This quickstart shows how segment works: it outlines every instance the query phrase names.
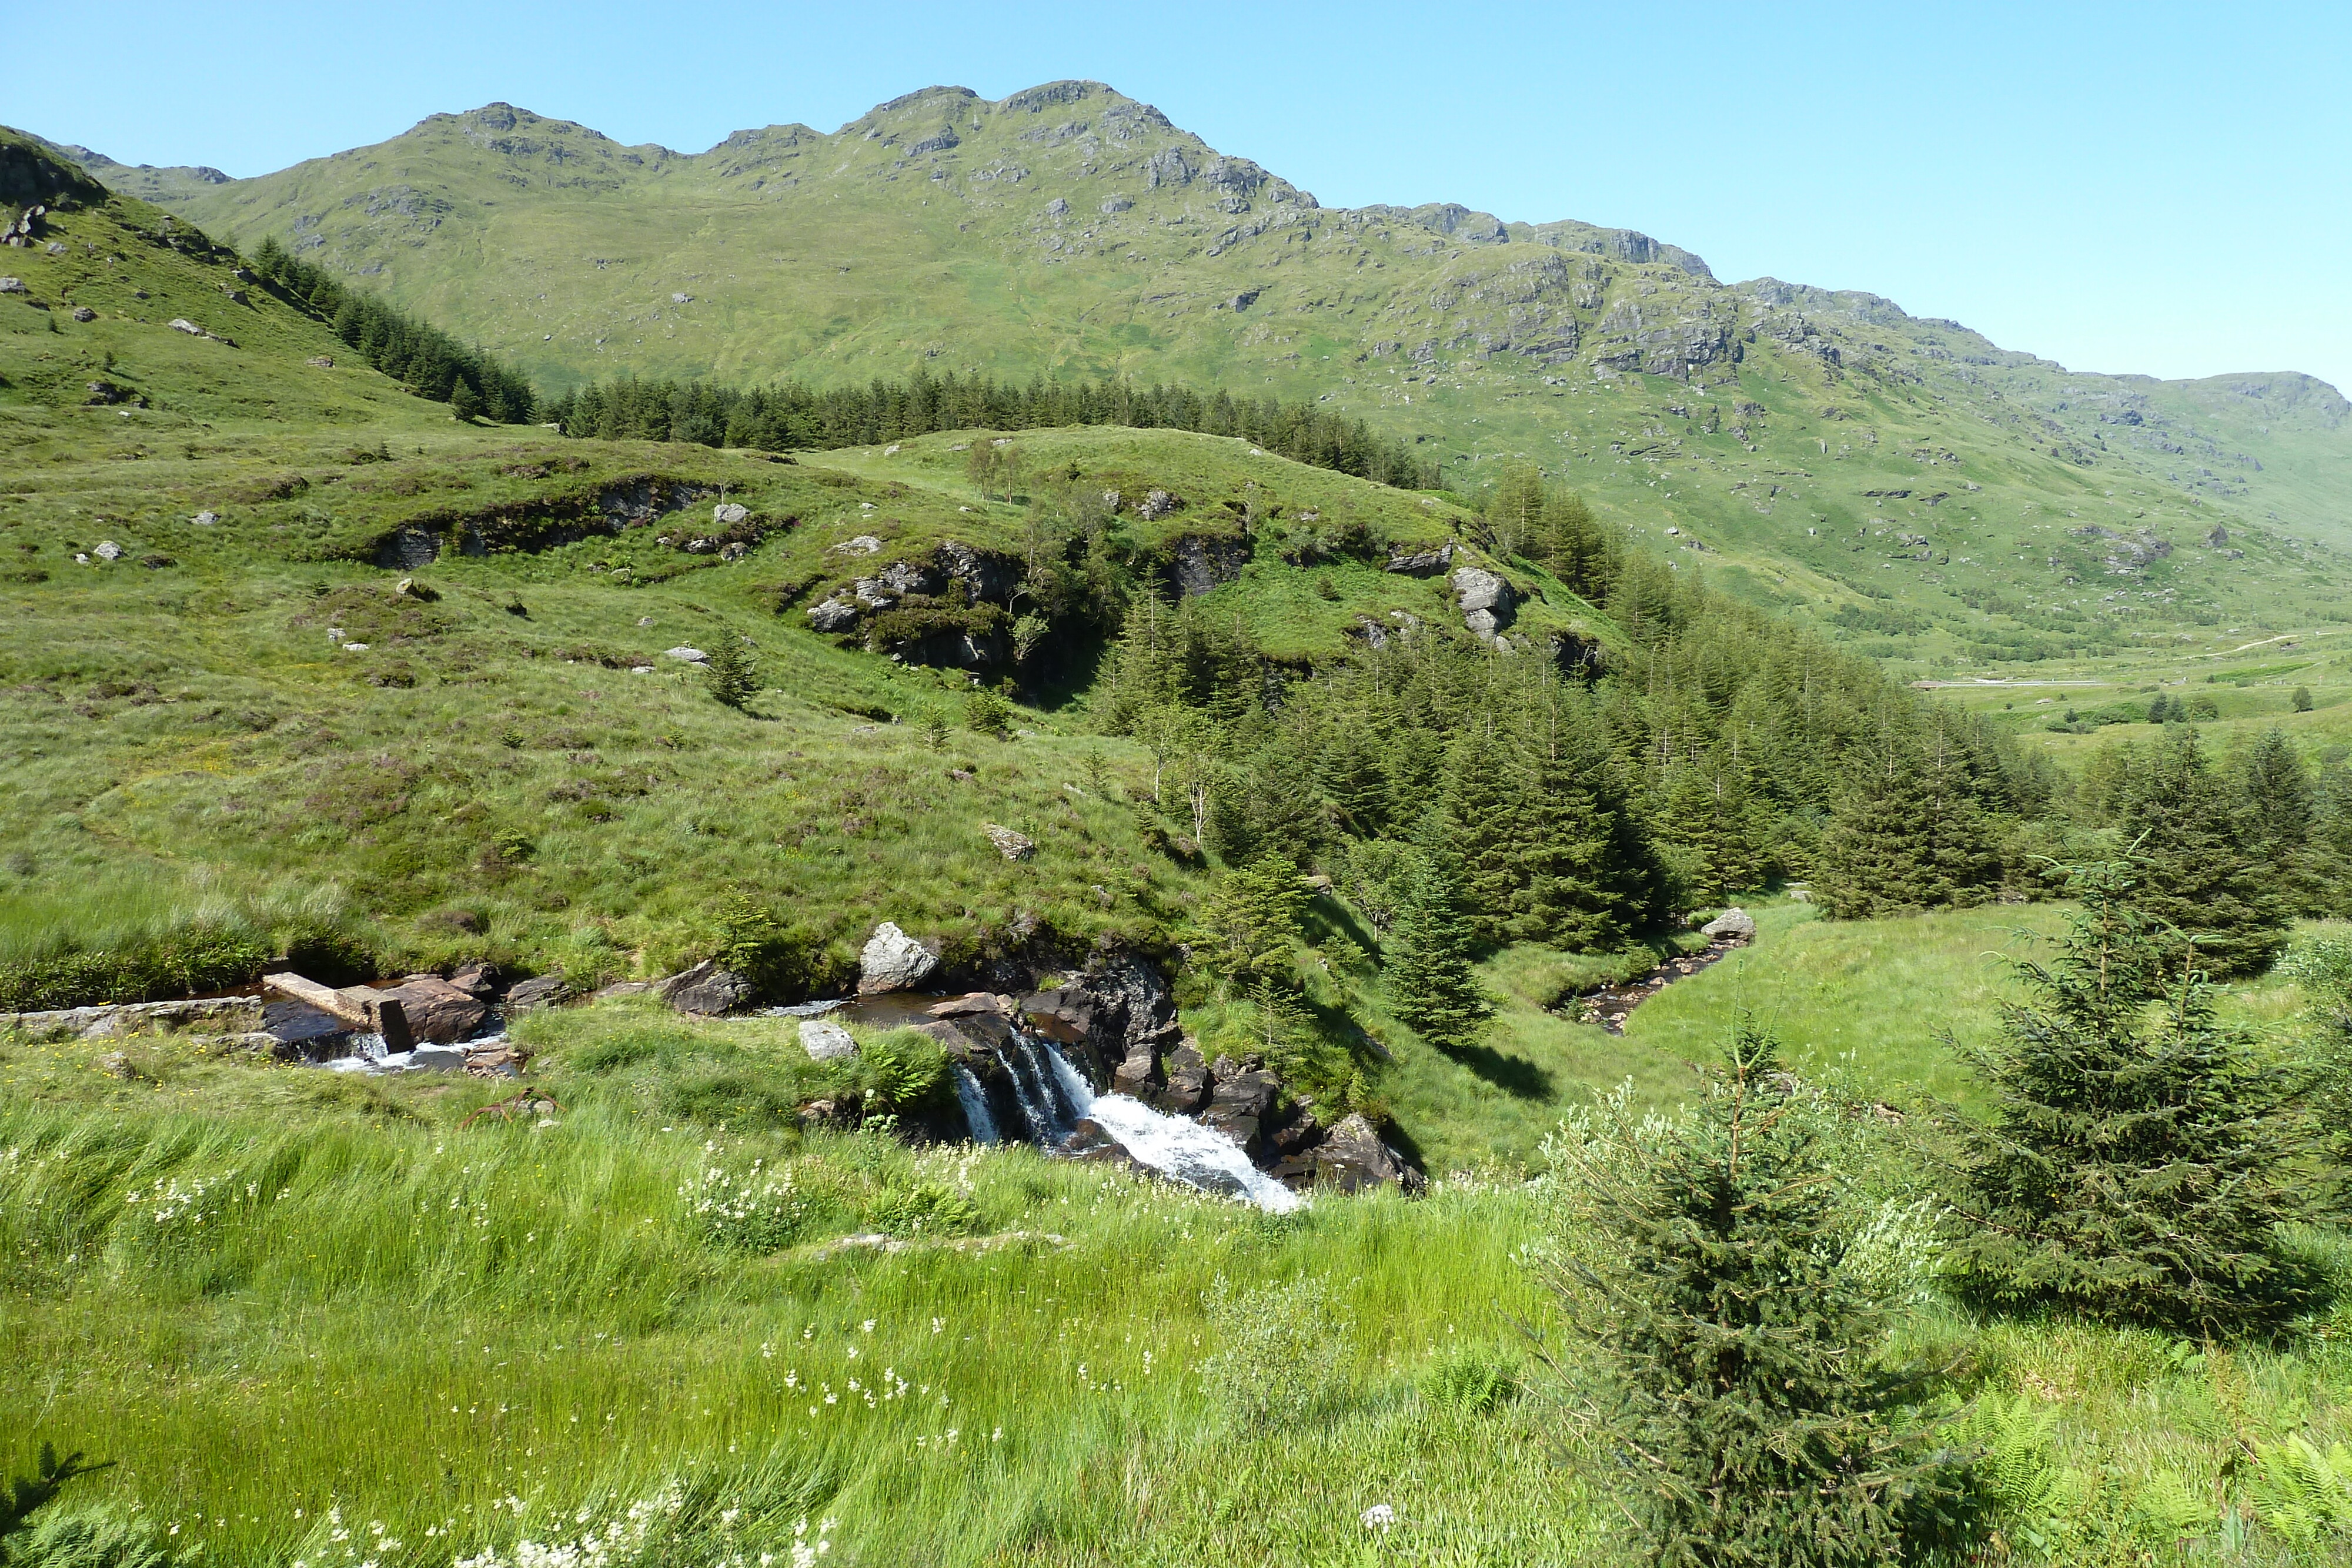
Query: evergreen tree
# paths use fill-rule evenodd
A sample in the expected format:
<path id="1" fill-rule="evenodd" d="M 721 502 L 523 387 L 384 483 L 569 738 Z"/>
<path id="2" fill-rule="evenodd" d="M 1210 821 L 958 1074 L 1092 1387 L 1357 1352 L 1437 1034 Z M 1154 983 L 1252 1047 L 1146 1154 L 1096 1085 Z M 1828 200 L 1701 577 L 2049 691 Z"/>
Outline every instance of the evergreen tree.
<path id="1" fill-rule="evenodd" d="M 1472 957 L 1473 939 L 1461 904 L 1455 873 L 1442 844 L 1431 844 L 1419 854 L 1384 950 L 1384 987 L 1391 1012 L 1440 1050 L 1461 1050 L 1474 1043 L 1493 1009 L 1493 1002 L 1477 982 Z"/>
<path id="2" fill-rule="evenodd" d="M 1831 918 L 1859 919 L 1982 902 L 1999 884 L 2000 868 L 1993 832 L 1978 797 L 1965 753 L 1937 721 L 1923 746 L 1887 731 L 1838 803 L 1819 855 L 1812 895 Z"/>
<path id="3" fill-rule="evenodd" d="M 1556 703 L 1530 747 L 1524 767 L 1523 838 L 1517 852 L 1519 884 L 1507 935 L 1569 951 L 1612 950 L 1663 915 L 1660 869 L 1633 819 L 1611 761 L 1594 736 L 1564 720 Z"/>
<path id="4" fill-rule="evenodd" d="M 2315 836 L 2319 809 L 2318 789 L 2297 748 L 2275 727 L 2266 732 L 2238 758 L 2234 781 L 2241 834 L 2251 860 L 2273 879 L 2271 884 L 2292 914 L 2311 917 L 2329 914 L 2331 886 L 2317 863 Z"/>
<path id="5" fill-rule="evenodd" d="M 1294 862 L 1271 853 L 1247 866 L 1227 871 L 1217 878 L 1199 908 L 1194 956 L 1202 968 L 1223 979 L 1253 983 L 1281 977 L 1289 969 L 1291 946 L 1298 937 L 1306 901 Z"/>
<path id="6" fill-rule="evenodd" d="M 2210 764 L 2194 730 L 2178 727 L 2147 753 L 2126 784 L 2119 812 L 2123 839 L 2131 846 L 2140 886 L 2133 901 L 2137 908 L 2196 944 L 2199 964 L 2222 980 L 2260 973 L 2268 967 L 2284 946 L 2288 918 L 2284 903 L 2273 890 L 2274 869 L 2254 864 L 2239 821 L 2240 802 Z"/>
<path id="7" fill-rule="evenodd" d="M 1962 1124 L 1967 1155 L 1954 1204 L 1953 1266 L 1969 1294 L 2000 1305 L 2055 1304 L 2103 1320 L 2141 1322 L 2186 1333 L 2227 1333 L 2277 1320 L 2309 1303 L 2313 1280 L 2284 1249 L 2279 1227 L 2318 1218 L 2307 1172 L 2297 1168 L 2313 1145 L 2291 1112 L 2294 1082 L 2256 1058 L 2246 1040 L 2216 1025 L 2211 987 L 2186 952 L 2131 902 L 2135 884 L 2120 863 L 2077 868 L 2071 890 L 2082 904 L 2053 965 L 2021 964 L 2032 1001 L 2003 1009 L 2003 1039 L 1972 1056 L 1998 1102 L 1992 1123 Z"/>
<path id="8" fill-rule="evenodd" d="M 1692 896 L 1700 904 L 1719 904 L 1739 891 L 1759 885 L 1765 879 L 1766 866 L 1759 824 L 1753 820 L 1745 779 L 1720 752 L 1709 752 L 1694 763 L 1677 767 L 1669 773 L 1657 827 L 1661 839 L 1679 854 Z"/>
<path id="9" fill-rule="evenodd" d="M 1969 1498 L 1958 1456 L 1922 1444 L 1907 1406 L 1922 1396 L 1922 1379 L 1879 1364 L 1892 1306 L 1875 1271 L 1857 1265 L 1853 1236 L 1822 1134 L 1832 1117 L 1780 1068 L 1775 1042 L 1742 1023 L 1725 1067 L 1709 1072 L 1700 1103 L 1679 1127 L 1645 1124 L 1625 1094 L 1570 1123 L 1556 1144 L 1561 1181 L 1543 1273 L 1567 1311 L 1572 1346 L 1609 1464 L 1603 1478 L 1646 1536 L 1647 1561 L 1677 1568 L 1862 1568 L 1909 1560 L 1959 1535 Z"/>
<path id="10" fill-rule="evenodd" d="M 1544 544 L 1546 504 L 1545 486 L 1539 471 L 1532 465 L 1519 465 L 1507 470 L 1486 502 L 1484 516 L 1490 547 L 1497 557 L 1507 559 L 1537 553 Z"/>
<path id="11" fill-rule="evenodd" d="M 1589 600 L 1600 599 L 1606 591 L 1614 564 L 1611 543 L 1581 497 L 1573 492 L 1556 488 L 1546 497 L 1539 551 L 1544 565 L 1576 592 Z"/>
<path id="12" fill-rule="evenodd" d="M 740 710 L 761 690 L 754 665 L 740 638 L 730 632 L 721 632 L 705 667 L 706 682 L 712 695 L 722 705 Z"/>
<path id="13" fill-rule="evenodd" d="M 1443 809 L 1451 862 L 1458 868 L 1456 892 L 1466 928 L 1480 945 L 1498 946 L 1507 941 L 1514 907 L 1519 903 L 1528 790 L 1510 746 L 1489 716 L 1482 716 L 1462 730 L 1450 752 Z"/>

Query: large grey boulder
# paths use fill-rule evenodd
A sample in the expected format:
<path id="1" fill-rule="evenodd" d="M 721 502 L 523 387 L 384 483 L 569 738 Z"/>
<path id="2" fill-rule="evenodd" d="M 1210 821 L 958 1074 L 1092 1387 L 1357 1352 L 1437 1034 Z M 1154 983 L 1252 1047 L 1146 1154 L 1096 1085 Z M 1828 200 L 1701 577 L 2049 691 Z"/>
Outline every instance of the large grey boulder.
<path id="1" fill-rule="evenodd" d="M 861 952 L 860 994 L 875 994 L 908 988 L 919 984 L 936 969 L 940 957 L 892 923 L 887 921 L 879 924 Z"/>
<path id="2" fill-rule="evenodd" d="M 719 1016 L 742 1006 L 751 999 L 755 988 L 748 978 L 720 967 L 714 960 L 706 960 L 662 982 L 659 991 L 664 1000 L 677 1011 L 698 1016 Z"/>
<path id="3" fill-rule="evenodd" d="M 841 1023 L 824 1018 L 803 1019 L 799 1028 L 800 1043 L 810 1059 L 822 1061 L 855 1057 L 859 1052 L 856 1041 Z"/>
<path id="4" fill-rule="evenodd" d="M 749 515 L 748 508 L 738 503 L 722 503 L 713 506 L 713 523 L 722 527 L 734 525 L 745 521 Z"/>
<path id="5" fill-rule="evenodd" d="M 1477 567 L 1457 569 L 1451 580 L 1464 619 L 1465 628 L 1488 643 L 1515 620 L 1516 595 L 1509 583 L 1499 575 Z"/>
<path id="6" fill-rule="evenodd" d="M 1744 909 L 1736 906 L 1726 909 L 1720 915 L 1700 927 L 1701 934 L 1712 938 L 1726 939 L 1735 943 L 1744 943 L 1753 940 L 1757 931 L 1756 922 Z"/>

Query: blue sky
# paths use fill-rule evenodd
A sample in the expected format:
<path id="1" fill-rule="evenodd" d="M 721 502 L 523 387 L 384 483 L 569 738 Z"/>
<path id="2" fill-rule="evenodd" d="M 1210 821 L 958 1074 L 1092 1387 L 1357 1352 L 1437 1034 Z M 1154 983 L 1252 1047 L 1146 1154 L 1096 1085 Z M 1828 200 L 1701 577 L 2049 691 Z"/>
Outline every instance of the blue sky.
<path id="1" fill-rule="evenodd" d="M 1642 229 L 1699 252 L 1726 280 L 1759 276 L 1872 291 L 2081 369 L 2181 376 L 2298 368 L 2352 387 L 2352 5 L 618 5 L 597 0 L 345 5 L 172 3 L 31 6 L 12 18 L 0 120 L 137 163 L 208 162 L 242 176 L 396 134 L 427 113 L 502 99 L 637 141 L 696 152 L 740 127 L 795 120 L 829 131 L 878 101 L 933 82 L 965 85 L 992 98 L 1053 78 L 1091 76 L 1149 101 L 1222 151 L 1255 159 L 1334 204 L 1454 200 L 1513 219 L 1570 217 Z"/>

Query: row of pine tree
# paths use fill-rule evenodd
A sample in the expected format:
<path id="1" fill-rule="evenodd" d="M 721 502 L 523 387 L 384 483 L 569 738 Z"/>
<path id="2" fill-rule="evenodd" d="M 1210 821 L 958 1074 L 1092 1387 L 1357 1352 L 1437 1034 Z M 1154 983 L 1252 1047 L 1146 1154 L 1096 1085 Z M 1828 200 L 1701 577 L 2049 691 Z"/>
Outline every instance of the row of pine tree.
<path id="1" fill-rule="evenodd" d="M 882 443 L 951 430 L 1014 431 L 1086 424 L 1175 430 L 1241 438 L 1296 461 L 1398 487 L 1427 488 L 1438 484 L 1437 464 L 1415 453 L 1413 444 L 1379 435 L 1362 421 L 1318 410 L 1313 402 L 1253 399 L 1156 383 L 1146 388 L 1123 380 L 1013 382 L 919 371 L 904 381 L 876 379 L 865 387 L 821 388 L 793 379 L 765 388 L 734 389 L 705 382 L 625 378 L 586 385 L 550 402 L 543 414 L 575 437 L 679 442 L 777 451 L 824 449 Z"/>

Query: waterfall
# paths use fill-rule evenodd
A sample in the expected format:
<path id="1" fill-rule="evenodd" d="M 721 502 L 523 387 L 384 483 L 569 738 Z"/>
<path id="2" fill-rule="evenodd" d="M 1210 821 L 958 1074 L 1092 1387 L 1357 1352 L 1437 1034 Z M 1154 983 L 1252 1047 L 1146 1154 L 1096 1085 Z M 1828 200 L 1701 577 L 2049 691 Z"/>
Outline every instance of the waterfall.
<path id="1" fill-rule="evenodd" d="M 1039 1104 L 1041 1093 L 1045 1092 L 1043 1085 L 1034 1090 L 1024 1075 L 1019 1052 L 1006 1052 L 1000 1050 L 994 1054 L 1006 1071 L 1024 1118 L 1028 1123 L 1031 1136 L 1042 1145 L 1050 1145 L 1055 1140 L 1052 1129 L 1052 1116 Z"/>
<path id="2" fill-rule="evenodd" d="M 1189 1118 L 1163 1113 L 1121 1093 L 1097 1095 L 1049 1040 L 1042 1050 L 1062 1099 L 1069 1103 L 1074 1119 L 1090 1119 L 1118 1140 L 1139 1163 L 1182 1184 L 1242 1199 L 1270 1212 L 1289 1212 L 1301 1207 L 1304 1199 L 1252 1165 L 1244 1150 L 1225 1136 Z"/>
<path id="3" fill-rule="evenodd" d="M 961 1062 L 952 1063 L 954 1086 L 973 1142 L 984 1145 L 995 1145 L 1001 1143 L 1001 1136 L 989 1108 L 984 1088 L 969 1068 Z"/>

